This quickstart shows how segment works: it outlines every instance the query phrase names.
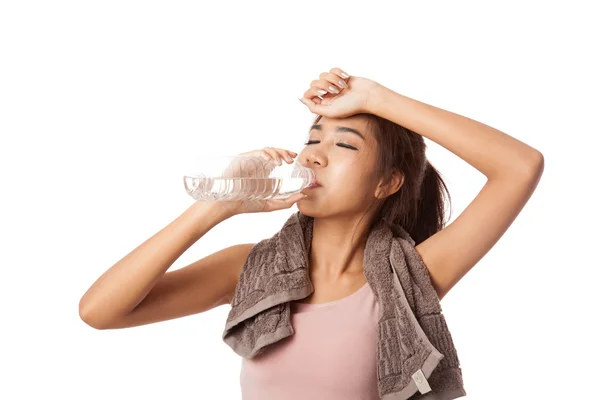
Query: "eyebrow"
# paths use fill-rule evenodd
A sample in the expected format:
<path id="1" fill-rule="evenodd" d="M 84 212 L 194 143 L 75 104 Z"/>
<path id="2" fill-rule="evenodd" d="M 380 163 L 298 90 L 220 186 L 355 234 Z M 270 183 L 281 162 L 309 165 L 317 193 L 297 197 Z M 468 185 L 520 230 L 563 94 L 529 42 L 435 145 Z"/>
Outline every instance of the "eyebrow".
<path id="1" fill-rule="evenodd" d="M 358 131 L 354 129 L 348 127 L 342 126 L 336 126 L 336 132 L 347 132 L 355 134 L 359 136 L 364 140 L 366 140 L 364 136 Z M 309 131 L 316 130 L 322 131 L 322 125 L 320 124 L 314 124 L 316 125 L 312 125 Z"/>

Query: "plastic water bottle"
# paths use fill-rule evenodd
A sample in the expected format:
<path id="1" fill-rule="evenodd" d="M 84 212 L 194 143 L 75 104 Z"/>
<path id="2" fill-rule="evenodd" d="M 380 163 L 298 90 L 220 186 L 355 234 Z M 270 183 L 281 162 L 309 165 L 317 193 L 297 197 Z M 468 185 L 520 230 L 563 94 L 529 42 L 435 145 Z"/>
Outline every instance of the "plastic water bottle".
<path id="1" fill-rule="evenodd" d="M 315 180 L 314 171 L 298 163 L 286 164 L 284 160 L 280 166 L 275 160 L 266 160 L 259 156 L 205 156 L 201 157 L 192 171 L 184 176 L 184 185 L 188 194 L 196 200 L 213 201 L 222 201 L 248 199 L 271 199 L 284 198 L 299 192 L 305 188 L 311 186 Z"/>

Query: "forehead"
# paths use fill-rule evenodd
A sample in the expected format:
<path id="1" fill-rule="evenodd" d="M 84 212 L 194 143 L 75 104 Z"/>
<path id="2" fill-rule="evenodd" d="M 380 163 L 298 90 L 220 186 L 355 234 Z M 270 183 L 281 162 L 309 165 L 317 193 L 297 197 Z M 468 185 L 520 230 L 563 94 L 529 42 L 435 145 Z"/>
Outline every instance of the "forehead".
<path id="1" fill-rule="evenodd" d="M 358 131 L 368 140 L 371 135 L 369 124 L 369 120 L 366 116 L 362 115 L 355 115 L 345 118 L 331 118 L 323 116 L 314 123 L 322 126 L 322 130 L 326 131 L 332 129 L 336 126 L 342 126 L 352 128 Z"/>

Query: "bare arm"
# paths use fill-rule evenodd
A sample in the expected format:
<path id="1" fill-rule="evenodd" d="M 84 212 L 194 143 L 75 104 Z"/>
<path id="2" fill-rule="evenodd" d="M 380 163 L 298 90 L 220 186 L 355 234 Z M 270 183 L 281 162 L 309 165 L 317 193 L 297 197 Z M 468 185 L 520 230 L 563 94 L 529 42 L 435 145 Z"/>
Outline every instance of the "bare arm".
<path id="1" fill-rule="evenodd" d="M 463 212 L 450 224 L 440 231 L 423 241 L 416 247 L 430 273 L 432 281 L 440 300 L 486 255 L 508 229 L 522 210 L 535 190 L 542 174 L 543 167 L 532 167 L 531 173 L 527 175 L 514 175 L 503 179 L 497 178 L 489 179 L 481 191 Z"/>
<path id="2" fill-rule="evenodd" d="M 369 112 L 396 123 L 409 129 L 435 142 L 453 153 L 478 170 L 490 180 L 497 178 L 504 179 L 514 176 L 530 176 L 533 170 L 539 170 L 543 163 L 543 156 L 541 152 L 521 141 L 499 130 L 472 119 L 419 101 L 402 95 L 382 85 L 378 85 L 372 92 L 371 104 Z"/>
<path id="3" fill-rule="evenodd" d="M 96 329 L 114 328 L 117 321 L 121 321 L 140 305 L 171 265 L 193 244 L 219 223 L 233 215 L 230 211 L 222 207 L 217 203 L 196 202 L 183 213 L 168 225 L 128 254 L 100 276 L 81 298 L 79 305 L 79 314 L 83 321 Z M 161 285 L 163 292 L 173 280 L 171 277 Z M 173 277 L 183 276 L 186 272 L 172 271 Z M 146 316 L 152 320 L 157 320 L 158 316 Z M 231 274 L 223 274 L 229 278 Z"/>
<path id="4" fill-rule="evenodd" d="M 474 167 L 489 179 L 479 194 L 454 222 L 416 246 L 428 269 L 440 300 L 448 293 L 451 288 L 471 270 L 498 241 L 518 216 L 536 189 L 544 169 L 544 157 L 540 151 L 499 130 L 458 114 L 406 97 L 383 86 L 377 86 L 371 101 L 371 112 L 412 130 L 448 149 Z"/>

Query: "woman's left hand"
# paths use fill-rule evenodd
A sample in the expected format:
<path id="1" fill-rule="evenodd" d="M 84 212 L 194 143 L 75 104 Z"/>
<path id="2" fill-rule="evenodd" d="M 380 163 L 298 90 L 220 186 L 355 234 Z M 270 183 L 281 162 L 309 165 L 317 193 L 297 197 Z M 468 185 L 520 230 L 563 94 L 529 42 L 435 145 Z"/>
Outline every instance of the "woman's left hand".
<path id="1" fill-rule="evenodd" d="M 339 68 L 333 68 L 328 72 L 321 73 L 318 80 L 313 80 L 310 87 L 304 94 L 300 101 L 308 107 L 311 112 L 330 118 L 345 118 L 360 113 L 369 113 L 369 99 L 373 94 L 378 85 L 375 81 L 368 79 L 355 76 L 350 76 Z"/>

